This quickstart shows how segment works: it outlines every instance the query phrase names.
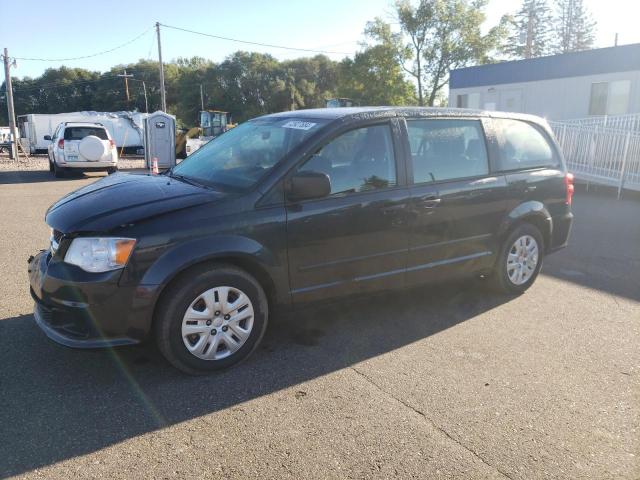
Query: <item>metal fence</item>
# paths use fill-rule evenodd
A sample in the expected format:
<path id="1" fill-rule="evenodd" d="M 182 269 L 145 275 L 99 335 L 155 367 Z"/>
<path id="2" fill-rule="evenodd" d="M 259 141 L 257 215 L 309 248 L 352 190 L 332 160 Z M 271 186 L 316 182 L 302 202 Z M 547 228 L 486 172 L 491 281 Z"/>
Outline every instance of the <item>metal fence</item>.
<path id="1" fill-rule="evenodd" d="M 569 171 L 573 173 L 578 180 L 617 187 L 619 197 L 623 189 L 627 189 L 640 191 L 640 132 L 602 127 L 598 125 L 578 124 L 570 122 L 549 122 L 562 149 Z"/>
<path id="2" fill-rule="evenodd" d="M 565 120 L 561 121 L 563 124 L 575 126 L 586 126 L 606 128 L 635 132 L 636 133 L 640 133 L 640 114 L 624 114 L 626 115 L 594 116 L 584 118 Z"/>

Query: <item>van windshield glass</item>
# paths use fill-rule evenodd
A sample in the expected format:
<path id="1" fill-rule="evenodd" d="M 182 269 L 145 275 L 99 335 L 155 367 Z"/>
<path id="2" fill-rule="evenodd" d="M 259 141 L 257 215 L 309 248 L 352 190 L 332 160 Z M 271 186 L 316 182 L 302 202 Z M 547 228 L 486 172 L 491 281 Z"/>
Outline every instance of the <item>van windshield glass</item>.
<path id="1" fill-rule="evenodd" d="M 171 170 L 171 175 L 212 187 L 220 186 L 243 191 L 253 186 L 264 174 L 270 170 L 290 151 L 317 131 L 326 121 L 315 119 L 256 119 L 240 125 L 217 137 L 199 149 Z"/>

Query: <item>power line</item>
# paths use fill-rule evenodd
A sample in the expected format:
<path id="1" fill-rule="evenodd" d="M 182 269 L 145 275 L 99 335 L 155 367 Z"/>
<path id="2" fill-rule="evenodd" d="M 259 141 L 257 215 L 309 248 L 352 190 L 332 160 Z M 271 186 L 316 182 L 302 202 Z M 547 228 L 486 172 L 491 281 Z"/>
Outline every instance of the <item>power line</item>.
<path id="1" fill-rule="evenodd" d="M 160 24 L 161 26 L 172 29 L 209 37 L 229 41 L 240 43 L 260 46 L 265 47 L 307 52 L 315 53 L 334 54 L 349 55 L 353 52 L 345 52 L 321 50 L 290 47 L 279 45 L 248 41 L 201 32 L 164 24 Z"/>
<path id="2" fill-rule="evenodd" d="M 101 77 L 96 79 L 89 79 L 70 81 L 62 81 L 46 83 L 47 84 L 34 85 L 22 88 L 14 88 L 14 92 L 19 93 L 33 90 L 37 90 L 45 88 L 56 87 L 61 87 L 72 86 L 80 84 L 98 82 L 104 80 L 119 78 L 114 75 L 112 76 Z"/>
<path id="3" fill-rule="evenodd" d="M 17 60 L 28 61 L 40 61 L 53 62 L 68 61 L 85 59 L 109 53 L 124 47 L 134 42 L 149 32 L 153 27 L 151 27 L 141 33 L 134 38 L 124 43 L 110 49 L 99 52 L 93 54 L 76 57 L 66 58 L 37 58 L 15 57 Z"/>
<path id="4" fill-rule="evenodd" d="M 15 88 L 13 89 L 15 93 L 20 93 L 27 92 L 35 90 L 40 90 L 45 88 L 74 86 L 82 84 L 93 83 L 98 82 L 105 80 L 117 79 L 119 77 L 116 75 L 111 75 L 109 76 L 102 76 L 98 78 L 94 79 L 89 79 L 70 81 L 62 81 L 46 83 L 47 84 L 33 85 L 22 88 Z M 157 85 L 157 82 L 144 80 L 148 84 Z M 128 80 L 143 82 L 143 80 L 133 78 Z"/>
<path id="5" fill-rule="evenodd" d="M 149 60 L 151 59 L 152 50 L 154 46 L 156 40 L 154 36 L 151 36 L 151 42 L 148 53 L 146 59 Z"/>

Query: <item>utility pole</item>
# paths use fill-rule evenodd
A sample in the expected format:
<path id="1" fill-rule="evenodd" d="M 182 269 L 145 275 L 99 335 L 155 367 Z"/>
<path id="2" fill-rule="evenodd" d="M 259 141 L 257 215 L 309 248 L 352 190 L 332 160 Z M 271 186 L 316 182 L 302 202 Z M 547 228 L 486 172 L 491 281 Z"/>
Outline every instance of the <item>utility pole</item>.
<path id="1" fill-rule="evenodd" d="M 200 91 L 201 107 L 201 111 L 204 111 L 204 101 L 203 86 L 204 85 L 200 84 Z"/>
<path id="2" fill-rule="evenodd" d="M 166 107 L 166 97 L 164 77 L 164 71 L 163 66 L 161 46 L 160 27 L 160 23 L 156 21 L 156 27 L 158 46 L 159 65 L 160 79 L 161 101 L 161 107 L 162 111 L 166 112 L 167 108 Z"/>
<path id="3" fill-rule="evenodd" d="M 17 157 L 17 143 L 16 128 L 13 95 L 10 71 L 11 66 L 16 66 L 16 62 L 15 59 L 11 60 L 8 55 L 8 49 L 4 47 L 3 63 L 4 61 L 5 81 L 6 93 L 8 108 L 8 112 L 10 131 L 10 158 L 14 161 Z"/>
<path id="4" fill-rule="evenodd" d="M 126 69 L 124 69 L 124 73 L 122 74 L 117 74 L 118 77 L 120 77 L 124 78 L 125 89 L 126 95 L 127 104 L 128 106 L 130 102 L 130 98 L 128 84 L 128 78 L 131 78 L 135 75 L 131 74 L 127 74 Z"/>
<path id="5" fill-rule="evenodd" d="M 616 31 L 615 36 L 614 46 L 618 46 L 618 34 Z"/>
<path id="6" fill-rule="evenodd" d="M 145 102 L 145 110 L 147 114 L 148 112 L 148 104 L 146 86 L 145 81 L 142 81 L 143 90 L 144 94 Z"/>

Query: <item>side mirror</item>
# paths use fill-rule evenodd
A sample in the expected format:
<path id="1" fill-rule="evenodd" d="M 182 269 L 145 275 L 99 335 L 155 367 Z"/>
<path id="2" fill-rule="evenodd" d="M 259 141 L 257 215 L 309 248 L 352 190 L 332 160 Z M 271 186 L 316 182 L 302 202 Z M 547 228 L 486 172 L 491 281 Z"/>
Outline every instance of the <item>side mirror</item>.
<path id="1" fill-rule="evenodd" d="M 290 178 L 287 190 L 287 195 L 290 200 L 297 201 L 322 198 L 328 196 L 331 191 L 331 185 L 329 176 L 324 173 L 313 171 L 300 171 Z"/>
<path id="2" fill-rule="evenodd" d="M 45 135 L 44 137 L 44 141 L 45 140 L 51 141 L 52 139 L 53 138 L 49 135 Z"/>

